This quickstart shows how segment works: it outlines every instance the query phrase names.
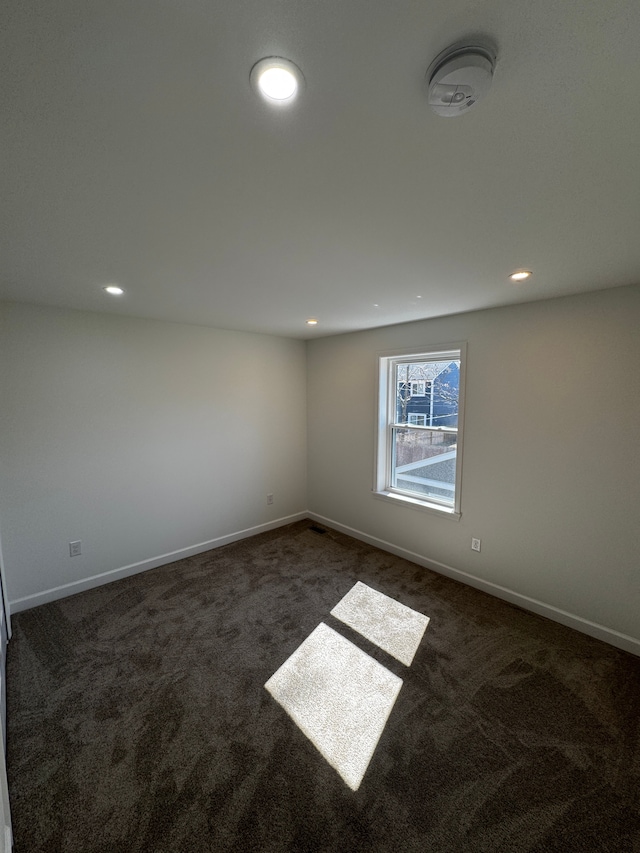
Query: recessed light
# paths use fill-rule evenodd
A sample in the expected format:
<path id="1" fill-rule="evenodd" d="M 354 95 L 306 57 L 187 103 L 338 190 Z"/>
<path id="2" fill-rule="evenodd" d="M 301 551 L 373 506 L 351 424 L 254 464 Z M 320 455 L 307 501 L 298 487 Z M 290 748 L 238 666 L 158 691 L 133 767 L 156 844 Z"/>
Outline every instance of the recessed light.
<path id="1" fill-rule="evenodd" d="M 307 325 L 314 326 L 318 324 L 318 320 L 314 318 L 308 318 L 306 322 Z"/>
<path id="2" fill-rule="evenodd" d="M 250 80 L 255 90 L 266 100 L 275 105 L 287 105 L 293 101 L 304 83 L 304 78 L 299 68 L 292 61 L 279 57 L 268 57 L 257 62 L 253 67 L 250 74 Z"/>
<path id="3" fill-rule="evenodd" d="M 532 272 L 530 270 L 526 270 L 518 270 L 512 273 L 509 277 L 512 281 L 522 281 L 527 279 L 532 276 Z"/>
<path id="4" fill-rule="evenodd" d="M 110 295 L 119 296 L 124 294 L 124 289 L 116 285 L 103 286 L 103 290 Z"/>

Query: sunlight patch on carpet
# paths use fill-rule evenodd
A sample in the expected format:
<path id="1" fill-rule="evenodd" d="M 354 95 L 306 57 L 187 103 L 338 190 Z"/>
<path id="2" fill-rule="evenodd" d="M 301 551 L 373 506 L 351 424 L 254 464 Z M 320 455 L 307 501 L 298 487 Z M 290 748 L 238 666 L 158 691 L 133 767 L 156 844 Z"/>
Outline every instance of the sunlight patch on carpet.
<path id="1" fill-rule="evenodd" d="M 429 618 L 414 610 L 358 581 L 352 588 L 330 612 L 333 616 L 356 631 L 404 664 L 410 666 L 429 622 Z"/>
<path id="2" fill-rule="evenodd" d="M 265 687 L 353 791 L 357 790 L 363 778 L 402 685 L 402 680 L 328 626 L 321 623 L 266 683 Z"/>

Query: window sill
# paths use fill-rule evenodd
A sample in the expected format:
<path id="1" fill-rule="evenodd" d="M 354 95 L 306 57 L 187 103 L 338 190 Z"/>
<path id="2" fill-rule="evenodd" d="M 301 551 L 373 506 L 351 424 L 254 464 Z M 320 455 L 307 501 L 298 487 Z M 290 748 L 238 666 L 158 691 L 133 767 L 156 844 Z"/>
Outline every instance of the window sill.
<path id="1" fill-rule="evenodd" d="M 378 491 L 372 490 L 373 497 L 413 509 L 437 515 L 451 520 L 458 521 L 461 517 L 461 513 L 451 508 L 437 504 L 388 491 Z"/>

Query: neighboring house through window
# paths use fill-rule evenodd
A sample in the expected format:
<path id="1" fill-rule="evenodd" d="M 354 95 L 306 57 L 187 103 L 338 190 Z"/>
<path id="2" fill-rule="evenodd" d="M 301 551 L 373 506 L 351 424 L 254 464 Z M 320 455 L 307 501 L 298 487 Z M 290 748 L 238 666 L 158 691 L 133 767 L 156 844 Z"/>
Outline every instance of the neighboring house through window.
<path id="1" fill-rule="evenodd" d="M 428 348 L 379 357 L 379 402 L 375 492 L 378 496 L 459 517 L 460 511 L 463 381 L 465 348 L 462 343 L 451 347 L 432 349 Z"/>

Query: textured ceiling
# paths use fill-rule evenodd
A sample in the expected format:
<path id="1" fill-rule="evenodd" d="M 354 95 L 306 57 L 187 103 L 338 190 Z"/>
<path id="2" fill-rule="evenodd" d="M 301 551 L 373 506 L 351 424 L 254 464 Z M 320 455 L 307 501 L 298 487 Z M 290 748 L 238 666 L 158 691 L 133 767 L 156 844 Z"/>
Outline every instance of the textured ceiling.
<path id="1" fill-rule="evenodd" d="M 2 205 L 0 264 L 0 298 L 303 337 L 309 337 L 640 282 L 640 4 L 635 0 L 442 0 L 418 3 L 413 0 L 208 0 L 77 0 L 4 0 L 1 13 Z M 443 119 L 428 109 L 423 88 L 424 73 L 436 53 L 467 36 L 493 42 L 498 56 L 493 86 L 486 100 L 460 119 Z M 275 111 L 258 100 L 248 81 L 254 61 L 269 55 L 286 55 L 302 68 L 307 87 L 293 108 Z M 515 285 L 506 276 L 518 266 L 535 270 L 530 283 Z M 122 284 L 127 295 L 115 301 L 100 288 L 111 282 Z M 316 330 L 304 326 L 310 315 L 320 319 Z"/>

